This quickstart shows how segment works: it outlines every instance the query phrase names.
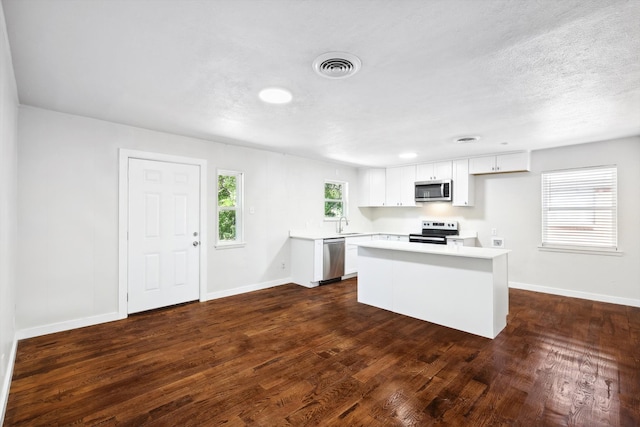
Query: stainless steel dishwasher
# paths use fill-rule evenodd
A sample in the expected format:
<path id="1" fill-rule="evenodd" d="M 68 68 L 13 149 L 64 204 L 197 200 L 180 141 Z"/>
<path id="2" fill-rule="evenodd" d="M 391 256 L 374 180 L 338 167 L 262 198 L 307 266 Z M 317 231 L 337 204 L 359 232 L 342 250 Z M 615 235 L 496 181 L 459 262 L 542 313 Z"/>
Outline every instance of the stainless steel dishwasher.
<path id="1" fill-rule="evenodd" d="M 345 250 L 345 238 L 332 238 L 323 240 L 323 275 L 319 285 L 333 282 L 341 279 L 344 274 Z"/>

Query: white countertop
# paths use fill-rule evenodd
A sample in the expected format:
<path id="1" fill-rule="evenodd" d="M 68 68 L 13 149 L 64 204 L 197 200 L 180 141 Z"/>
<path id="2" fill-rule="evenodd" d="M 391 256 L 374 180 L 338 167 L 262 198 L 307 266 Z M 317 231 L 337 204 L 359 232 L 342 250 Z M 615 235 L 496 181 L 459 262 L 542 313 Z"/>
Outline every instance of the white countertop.
<path id="1" fill-rule="evenodd" d="M 346 232 L 342 233 L 328 232 L 321 230 L 290 230 L 289 237 L 294 238 L 310 240 L 317 240 L 333 238 L 346 237 L 371 236 L 374 235 L 388 235 L 407 236 L 411 233 L 387 232 L 376 231 L 374 232 Z M 468 232 L 452 236 L 447 236 L 447 238 L 456 239 L 477 238 L 477 232 Z"/>
<path id="2" fill-rule="evenodd" d="M 360 243 L 356 244 L 360 247 L 389 250 L 411 252 L 428 254 L 445 255 L 472 258 L 492 259 L 502 255 L 508 254 L 510 250 L 501 249 L 461 246 L 457 246 L 430 244 L 414 243 L 380 240 Z"/>
<path id="3" fill-rule="evenodd" d="M 333 233 L 320 230 L 290 230 L 289 237 L 294 238 L 310 240 L 314 240 L 334 238 L 345 237 L 345 238 L 362 236 L 383 235 L 393 235 L 408 236 L 410 233 L 384 232 L 357 232 Z"/>
<path id="4" fill-rule="evenodd" d="M 447 236 L 447 239 L 466 239 L 475 238 L 477 237 L 477 233 L 475 232 L 468 232 L 464 233 L 461 233 L 457 235 Z"/>

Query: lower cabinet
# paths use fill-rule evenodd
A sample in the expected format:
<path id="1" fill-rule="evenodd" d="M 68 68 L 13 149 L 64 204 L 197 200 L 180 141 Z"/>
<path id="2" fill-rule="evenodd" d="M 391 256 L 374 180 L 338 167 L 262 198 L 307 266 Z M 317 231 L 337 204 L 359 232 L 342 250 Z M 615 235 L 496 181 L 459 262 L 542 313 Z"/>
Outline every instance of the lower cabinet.
<path id="1" fill-rule="evenodd" d="M 372 236 L 368 235 L 370 236 L 346 237 L 345 264 L 345 275 L 348 275 L 357 273 L 358 249 L 357 243 L 366 242 L 372 240 Z"/>
<path id="2" fill-rule="evenodd" d="M 307 239 L 291 238 L 291 272 L 293 283 L 307 287 L 313 287 L 318 286 L 318 282 L 322 280 L 323 258 L 323 239 L 311 240 Z"/>
<path id="3" fill-rule="evenodd" d="M 408 235 L 385 234 L 384 234 L 373 235 L 373 240 L 383 240 L 394 241 L 409 242 L 409 238 Z"/>
<path id="4" fill-rule="evenodd" d="M 471 237 L 464 237 L 454 236 L 456 237 L 449 236 L 451 237 L 447 237 L 447 245 L 452 246 L 476 246 L 476 238 L 475 236 Z"/>

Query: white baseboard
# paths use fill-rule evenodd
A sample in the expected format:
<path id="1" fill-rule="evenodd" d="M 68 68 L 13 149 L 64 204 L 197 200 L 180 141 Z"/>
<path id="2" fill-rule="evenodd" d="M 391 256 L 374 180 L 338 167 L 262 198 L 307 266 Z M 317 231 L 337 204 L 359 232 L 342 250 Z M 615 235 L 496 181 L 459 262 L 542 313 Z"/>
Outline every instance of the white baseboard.
<path id="1" fill-rule="evenodd" d="M 101 315 L 78 319 L 18 330 L 16 333 L 17 340 L 30 338 L 58 332 L 100 324 L 123 319 L 127 317 L 126 315 L 122 316 L 119 312 L 114 312 Z M 244 293 L 269 288 L 293 282 L 291 278 L 284 278 L 282 279 L 260 283 L 222 291 L 209 293 L 200 301 L 205 301 Z"/>
<path id="2" fill-rule="evenodd" d="M 11 350 L 7 360 L 6 373 L 2 383 L 2 387 L 0 390 L 0 425 L 4 425 L 4 419 L 6 411 L 12 378 L 16 355 L 17 349 L 17 338 L 14 338 Z"/>
<path id="3" fill-rule="evenodd" d="M 628 298 L 605 295 L 593 293 L 578 291 L 557 288 L 514 282 L 509 282 L 509 287 L 511 288 L 531 291 L 570 297 L 602 302 L 617 304 L 635 307 L 640 307 L 640 300 Z"/>
<path id="4" fill-rule="evenodd" d="M 19 330 L 16 333 L 17 340 L 30 338 L 58 332 L 90 326 L 113 321 L 120 320 L 127 316 L 123 317 L 117 312 L 105 314 L 55 323 L 41 326 Z"/>
<path id="5" fill-rule="evenodd" d="M 206 301 L 241 294 L 245 293 L 269 288 L 286 284 L 293 283 L 293 280 L 290 276 L 289 278 L 285 278 L 256 284 L 248 285 L 236 288 L 220 291 L 208 293 L 202 301 Z"/>

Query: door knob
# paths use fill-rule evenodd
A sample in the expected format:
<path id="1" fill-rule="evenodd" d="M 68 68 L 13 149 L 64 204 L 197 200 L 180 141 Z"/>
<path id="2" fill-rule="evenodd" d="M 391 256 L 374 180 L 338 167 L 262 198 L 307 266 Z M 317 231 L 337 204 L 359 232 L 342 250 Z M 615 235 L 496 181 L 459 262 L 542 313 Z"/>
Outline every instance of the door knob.
<path id="1" fill-rule="evenodd" d="M 194 241 L 193 244 L 194 247 L 197 247 L 199 245 L 199 241 Z"/>

